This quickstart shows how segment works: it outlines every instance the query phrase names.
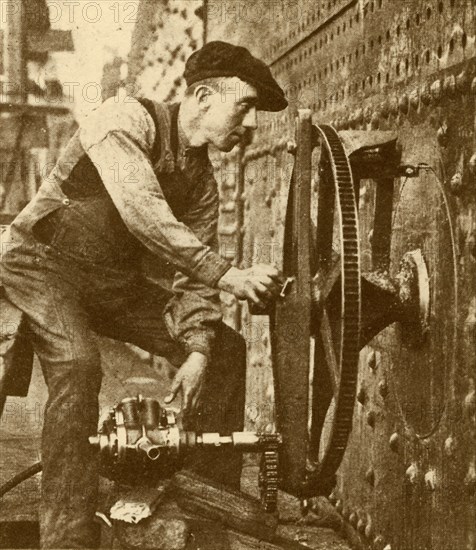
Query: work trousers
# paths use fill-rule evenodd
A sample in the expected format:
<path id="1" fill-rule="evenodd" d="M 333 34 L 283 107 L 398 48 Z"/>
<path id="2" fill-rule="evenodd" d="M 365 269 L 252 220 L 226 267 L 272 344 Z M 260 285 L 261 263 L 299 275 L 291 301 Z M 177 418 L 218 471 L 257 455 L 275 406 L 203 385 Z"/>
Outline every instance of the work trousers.
<path id="1" fill-rule="evenodd" d="M 163 319 L 163 309 L 171 294 L 159 286 L 137 277 L 118 276 L 118 269 L 98 268 L 92 265 L 73 263 L 48 247 L 38 242 L 19 251 L 9 253 L 0 266 L 2 283 L 10 300 L 26 313 L 29 333 L 36 353 L 39 358 L 48 390 L 48 399 L 45 412 L 41 454 L 43 469 L 40 511 L 41 548 L 94 548 L 98 543 L 93 519 L 97 508 L 98 490 L 98 456 L 87 438 L 98 431 L 98 398 L 102 376 L 97 334 L 134 344 L 151 353 L 168 358 L 177 367 L 185 358 L 184 350 L 171 338 Z M 202 414 L 189 419 L 188 423 L 198 429 L 226 434 L 243 429 L 245 386 L 246 346 L 241 336 L 222 323 L 215 328 L 217 336 L 205 379 Z M 241 469 L 241 455 L 234 450 L 210 449 L 198 450 L 188 458 L 187 467 L 202 475 L 238 488 Z"/>

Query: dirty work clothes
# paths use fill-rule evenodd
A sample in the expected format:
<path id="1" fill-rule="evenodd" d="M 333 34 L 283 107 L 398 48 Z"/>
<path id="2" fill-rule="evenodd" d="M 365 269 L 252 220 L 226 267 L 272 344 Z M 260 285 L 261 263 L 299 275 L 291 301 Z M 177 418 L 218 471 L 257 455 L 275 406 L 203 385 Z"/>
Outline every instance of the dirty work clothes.
<path id="1" fill-rule="evenodd" d="M 99 107 L 70 141 L 52 173 L 45 179 L 37 195 L 12 223 L 0 265 L 0 277 L 8 298 L 26 313 L 35 350 L 39 357 L 49 392 L 42 444 L 43 475 L 41 511 L 42 547 L 50 548 L 94 547 L 92 519 L 96 508 L 97 463 L 86 439 L 98 429 L 97 397 L 102 379 L 95 332 L 133 343 L 150 352 L 167 357 L 177 366 L 192 351 L 201 351 L 211 357 L 207 376 L 203 426 L 206 430 L 227 432 L 241 428 L 243 418 L 245 353 L 244 344 L 238 335 L 223 326 L 216 283 L 230 266 L 215 251 L 219 196 L 205 149 L 188 148 L 180 138 L 173 109 L 156 103 L 152 112 L 136 100 L 116 105 L 113 99 Z M 238 482 L 239 459 L 209 453 L 204 462 L 192 461 L 197 470 L 220 481 Z M 174 280 L 171 292 L 157 285 L 157 277 L 163 279 L 171 272 Z M 156 283 L 151 281 L 146 259 L 155 268 Z M 174 134 L 179 145 L 174 155 Z"/>
<path id="2" fill-rule="evenodd" d="M 122 279 L 104 269 L 100 274 L 83 266 L 73 266 L 55 253 L 54 248 L 31 242 L 30 253 L 15 258 L 11 256 L 2 266 L 2 277 L 9 299 L 26 312 L 29 324 L 28 329 L 49 390 L 42 441 L 42 456 L 43 468 L 40 522 L 42 548 L 58 548 L 93 547 L 97 545 L 93 520 L 97 505 L 98 467 L 96 454 L 88 443 L 88 437 L 97 432 L 98 416 L 98 395 L 101 383 L 100 358 L 96 340 L 98 334 L 135 344 L 152 353 L 166 357 L 178 367 L 185 358 L 184 349 L 171 338 L 163 319 L 163 310 L 170 294 L 158 286 L 139 279 Z M 245 344 L 240 335 L 219 322 L 215 328 L 216 338 L 206 376 L 202 415 L 189 419 L 190 427 L 227 434 L 243 428 L 245 384 Z M 212 449 L 192 454 L 188 459 L 188 467 L 202 475 L 238 488 L 241 469 L 241 455 L 235 452 Z"/>
<path id="3" fill-rule="evenodd" d="M 178 104 L 169 106 L 153 102 L 143 104 L 132 98 L 119 103 L 112 97 L 91 113 L 67 145 L 54 168 L 42 184 L 37 195 L 13 222 L 11 232 L 15 250 L 22 250 L 24 237 L 40 231 L 61 246 L 62 255 L 74 262 L 94 266 L 98 269 L 115 269 L 127 274 L 144 269 L 144 258 L 149 258 L 149 264 L 158 272 L 167 264 L 172 273 L 174 294 L 166 309 L 167 324 L 187 351 L 199 351 L 208 355 L 214 336 L 210 325 L 222 318 L 216 283 L 231 266 L 217 252 L 218 192 L 206 146 L 197 148 L 189 147 L 178 125 Z"/>

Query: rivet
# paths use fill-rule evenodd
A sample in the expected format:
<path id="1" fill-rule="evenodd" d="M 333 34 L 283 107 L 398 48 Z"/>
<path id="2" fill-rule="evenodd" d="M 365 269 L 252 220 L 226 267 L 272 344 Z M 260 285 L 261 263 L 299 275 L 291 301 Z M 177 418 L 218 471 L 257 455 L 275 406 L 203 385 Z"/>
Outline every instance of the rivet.
<path id="1" fill-rule="evenodd" d="M 386 380 L 383 380 L 379 382 L 378 386 L 379 392 L 382 397 L 382 398 L 386 398 L 388 395 L 389 391 L 388 384 Z"/>
<path id="2" fill-rule="evenodd" d="M 395 96 L 393 96 L 390 100 L 389 106 L 390 112 L 393 116 L 397 115 L 399 107 L 399 102 L 397 97 Z"/>
<path id="3" fill-rule="evenodd" d="M 445 440 L 444 446 L 445 452 L 447 456 L 451 456 L 454 454 L 455 448 L 455 442 L 454 437 L 450 436 Z"/>
<path id="4" fill-rule="evenodd" d="M 434 491 L 436 487 L 437 482 L 437 478 L 435 470 L 429 470 L 425 475 L 425 483 L 428 489 L 432 491 Z"/>
<path id="5" fill-rule="evenodd" d="M 297 145 L 295 141 L 293 140 L 289 140 L 286 145 L 287 149 L 287 152 L 294 155 L 295 154 L 296 154 L 297 149 Z"/>
<path id="6" fill-rule="evenodd" d="M 352 512 L 349 517 L 348 519 L 349 523 L 355 527 L 356 527 L 358 519 L 357 516 L 358 515 L 354 512 Z"/>
<path id="7" fill-rule="evenodd" d="M 463 176 L 460 172 L 456 172 L 452 177 L 450 181 L 450 189 L 452 194 L 457 195 L 461 194 L 461 193 L 464 189 L 465 185 L 464 184 Z"/>
<path id="8" fill-rule="evenodd" d="M 267 207 L 271 207 L 272 205 L 272 197 L 273 196 L 269 195 L 265 198 L 265 203 Z"/>
<path id="9" fill-rule="evenodd" d="M 454 95 L 456 91 L 456 81 L 454 75 L 449 75 L 449 76 L 445 78 L 443 87 L 445 95 L 449 96 L 450 97 Z"/>
<path id="10" fill-rule="evenodd" d="M 437 132 L 437 140 L 440 146 L 445 147 L 448 143 L 448 128 L 445 122 L 444 124 L 440 126 Z"/>
<path id="11" fill-rule="evenodd" d="M 378 112 L 374 112 L 371 118 L 370 124 L 372 129 L 378 129 L 378 128 L 380 124 L 380 115 Z"/>
<path id="12" fill-rule="evenodd" d="M 390 436 L 389 441 L 389 445 L 392 451 L 396 452 L 398 450 L 399 446 L 399 437 L 398 433 L 395 432 Z"/>
<path id="13" fill-rule="evenodd" d="M 441 98 L 442 89 L 441 80 L 438 79 L 430 85 L 432 86 L 430 87 L 433 98 L 437 101 Z"/>
<path id="14" fill-rule="evenodd" d="M 376 354 L 374 350 L 370 351 L 367 357 L 367 366 L 373 371 L 375 371 L 376 367 Z"/>
<path id="15" fill-rule="evenodd" d="M 368 232 L 367 236 L 369 244 L 372 244 L 373 236 L 373 229 L 372 229 Z"/>
<path id="16" fill-rule="evenodd" d="M 470 82 L 470 78 L 467 72 L 463 70 L 456 78 L 456 86 L 458 91 L 462 93 L 464 93 L 468 90 Z"/>
<path id="17" fill-rule="evenodd" d="M 362 109 L 358 109 L 354 112 L 353 117 L 353 118 L 357 124 L 358 124 L 362 123 L 363 119 L 363 111 Z"/>
<path id="18" fill-rule="evenodd" d="M 476 77 L 474 77 L 471 83 L 471 93 L 474 95 L 476 95 Z"/>
<path id="19" fill-rule="evenodd" d="M 381 535 L 377 535 L 374 539 L 373 543 L 374 547 L 375 550 L 383 550 L 384 545 L 385 543 L 384 539 Z"/>
<path id="20" fill-rule="evenodd" d="M 415 484 L 417 481 L 419 476 L 419 472 L 418 467 L 416 463 L 412 463 L 407 469 L 406 471 L 406 475 L 410 483 Z"/>
<path id="21" fill-rule="evenodd" d="M 365 476 L 366 481 L 372 486 L 374 486 L 375 482 L 375 473 L 373 469 L 374 468 L 369 468 L 366 473 Z"/>
<path id="22" fill-rule="evenodd" d="M 343 505 L 342 500 L 337 500 L 336 505 L 335 503 L 335 507 L 337 511 L 337 512 L 342 513 L 343 509 Z"/>
<path id="23" fill-rule="evenodd" d="M 409 100 L 407 95 L 405 94 L 399 99 L 398 106 L 401 113 L 407 114 L 409 109 Z"/>
<path id="24" fill-rule="evenodd" d="M 372 537 L 372 531 L 373 531 L 371 522 L 370 522 L 366 525 L 365 529 L 365 533 L 364 531 L 365 536 L 369 539 Z"/>
<path id="25" fill-rule="evenodd" d="M 365 532 L 366 523 L 364 519 L 362 518 L 360 518 L 357 523 L 357 530 L 362 534 L 366 533 Z"/>
<path id="26" fill-rule="evenodd" d="M 329 497 L 328 499 L 331 504 L 336 504 L 337 500 L 337 498 L 334 492 L 334 490 Z"/>
<path id="27" fill-rule="evenodd" d="M 365 403 L 366 399 L 366 391 L 364 387 L 361 387 L 358 392 L 357 395 L 357 399 L 359 403 L 363 405 Z"/>
<path id="28" fill-rule="evenodd" d="M 419 91 L 416 89 L 410 93 L 409 101 L 410 99 L 410 104 L 415 110 L 418 108 L 419 104 Z"/>
<path id="29" fill-rule="evenodd" d="M 380 106 L 381 116 L 387 119 L 390 113 L 390 107 L 388 101 L 383 101 Z"/>
<path id="30" fill-rule="evenodd" d="M 474 153 L 471 157 L 468 164 L 469 165 L 469 169 L 472 175 L 476 175 L 476 153 Z"/>
<path id="31" fill-rule="evenodd" d="M 464 483 L 466 487 L 467 491 L 470 495 L 474 494 L 476 491 L 476 466 L 474 460 L 470 465 L 467 473 L 464 480 Z"/>
<path id="32" fill-rule="evenodd" d="M 431 91 L 430 87 L 427 83 L 423 85 L 422 85 L 420 89 L 420 94 L 421 102 L 425 105 L 429 105 L 431 102 Z"/>
<path id="33" fill-rule="evenodd" d="M 372 428 L 374 428 L 376 421 L 376 415 L 374 411 L 369 411 L 367 414 L 366 418 L 367 420 L 367 424 Z"/>
<path id="34" fill-rule="evenodd" d="M 467 419 L 475 421 L 476 411 L 476 392 L 473 380 L 470 380 L 470 390 L 466 396 L 463 403 L 464 411 L 465 415 Z"/>

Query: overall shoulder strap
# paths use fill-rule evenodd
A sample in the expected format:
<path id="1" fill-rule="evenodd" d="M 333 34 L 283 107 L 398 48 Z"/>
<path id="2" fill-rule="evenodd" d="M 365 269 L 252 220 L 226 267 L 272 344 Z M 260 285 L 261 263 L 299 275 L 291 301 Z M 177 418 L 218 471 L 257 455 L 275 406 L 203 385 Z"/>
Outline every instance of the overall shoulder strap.
<path id="1" fill-rule="evenodd" d="M 152 150 L 152 156 L 151 160 L 155 170 L 162 172 L 173 172 L 175 168 L 174 156 L 172 150 L 171 138 L 172 126 L 171 114 L 167 105 L 162 103 L 156 102 L 147 98 L 137 98 L 150 115 L 154 122 L 156 132 L 154 144 Z"/>

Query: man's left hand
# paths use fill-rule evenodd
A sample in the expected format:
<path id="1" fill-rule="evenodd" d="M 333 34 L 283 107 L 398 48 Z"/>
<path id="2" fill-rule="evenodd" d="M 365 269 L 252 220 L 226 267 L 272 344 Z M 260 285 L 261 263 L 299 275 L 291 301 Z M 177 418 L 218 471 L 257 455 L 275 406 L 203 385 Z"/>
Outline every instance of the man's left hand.
<path id="1" fill-rule="evenodd" d="M 164 400 L 167 405 L 174 400 L 180 389 L 182 400 L 182 412 L 185 414 L 195 411 L 200 401 L 205 375 L 205 370 L 207 366 L 207 359 L 205 355 L 199 352 L 192 352 L 176 373 L 171 385 L 170 392 Z"/>

